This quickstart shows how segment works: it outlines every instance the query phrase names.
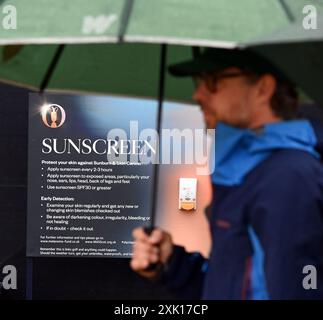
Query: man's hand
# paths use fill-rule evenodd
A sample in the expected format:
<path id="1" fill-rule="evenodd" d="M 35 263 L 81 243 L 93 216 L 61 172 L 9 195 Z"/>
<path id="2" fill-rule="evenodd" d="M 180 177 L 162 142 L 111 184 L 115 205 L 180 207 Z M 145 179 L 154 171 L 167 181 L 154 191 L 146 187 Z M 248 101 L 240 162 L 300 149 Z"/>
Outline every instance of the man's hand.
<path id="1" fill-rule="evenodd" d="M 158 228 L 154 229 L 151 235 L 147 235 L 143 228 L 137 228 L 133 230 L 133 235 L 135 242 L 133 246 L 133 255 L 132 259 L 130 263 L 131 268 L 139 274 L 147 278 L 152 278 L 156 276 L 159 270 L 153 270 L 147 271 L 146 269 L 149 265 L 154 264 L 164 264 L 167 262 L 173 251 L 173 246 L 172 239 L 169 233 L 165 232 Z"/>

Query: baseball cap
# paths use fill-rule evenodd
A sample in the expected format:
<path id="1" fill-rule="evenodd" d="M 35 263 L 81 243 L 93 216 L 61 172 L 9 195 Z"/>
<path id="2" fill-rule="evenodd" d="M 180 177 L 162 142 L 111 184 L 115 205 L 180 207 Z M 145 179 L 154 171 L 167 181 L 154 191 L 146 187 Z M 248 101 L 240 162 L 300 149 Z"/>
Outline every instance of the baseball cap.
<path id="1" fill-rule="evenodd" d="M 268 73 L 272 74 L 277 78 L 286 81 L 291 82 L 282 71 L 278 69 L 267 60 L 254 52 L 247 49 L 232 49 L 212 48 L 208 48 L 191 60 L 171 65 L 168 69 L 171 74 L 178 77 L 195 76 L 203 73 L 218 72 L 229 67 L 238 67 L 244 71 L 253 72 L 257 74 L 263 74 Z"/>

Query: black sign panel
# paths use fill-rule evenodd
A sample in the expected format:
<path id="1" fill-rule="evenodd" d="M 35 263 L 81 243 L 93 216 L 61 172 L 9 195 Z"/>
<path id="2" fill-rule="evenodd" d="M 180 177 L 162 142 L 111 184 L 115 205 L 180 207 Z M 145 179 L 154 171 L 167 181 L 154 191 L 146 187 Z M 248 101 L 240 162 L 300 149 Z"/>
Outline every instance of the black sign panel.
<path id="1" fill-rule="evenodd" d="M 150 134 L 154 125 L 156 102 L 94 96 L 59 95 L 55 94 L 41 96 L 31 93 L 29 111 L 29 143 L 27 245 L 27 255 L 37 257 L 130 257 L 132 241 L 131 233 L 136 226 L 149 224 L 152 193 L 152 164 L 148 162 L 156 152 L 155 140 Z"/>

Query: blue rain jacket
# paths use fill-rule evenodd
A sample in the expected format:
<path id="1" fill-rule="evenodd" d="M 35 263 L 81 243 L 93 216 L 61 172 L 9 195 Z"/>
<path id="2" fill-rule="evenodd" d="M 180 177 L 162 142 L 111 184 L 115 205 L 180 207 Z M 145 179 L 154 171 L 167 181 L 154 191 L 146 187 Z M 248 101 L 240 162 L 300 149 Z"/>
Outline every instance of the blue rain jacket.
<path id="1" fill-rule="evenodd" d="M 182 246 L 175 246 L 174 252 L 161 275 L 161 281 L 172 291 L 180 294 L 181 298 L 200 299 L 323 299 L 323 166 L 321 160 L 323 153 L 323 130 L 320 125 L 304 120 L 296 120 L 270 124 L 257 131 L 236 129 L 223 124 L 217 126 L 215 146 L 215 169 L 212 175 L 213 191 L 213 201 L 207 214 L 212 238 L 212 248 L 208 260 L 198 253 L 187 253 Z M 304 289 L 304 283 L 311 283 L 304 267 L 309 265 L 314 266 L 316 270 L 316 289 Z"/>

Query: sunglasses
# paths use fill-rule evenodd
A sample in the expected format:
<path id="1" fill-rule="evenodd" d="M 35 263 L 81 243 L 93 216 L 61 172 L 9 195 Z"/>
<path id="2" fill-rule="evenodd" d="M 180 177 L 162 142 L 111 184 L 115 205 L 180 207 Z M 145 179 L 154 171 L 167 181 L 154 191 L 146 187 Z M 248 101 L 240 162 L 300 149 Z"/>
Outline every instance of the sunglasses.
<path id="1" fill-rule="evenodd" d="M 228 78 L 232 78 L 244 76 L 248 75 L 249 73 L 245 71 L 235 71 L 237 72 L 232 72 L 212 73 L 203 73 L 193 77 L 196 87 L 198 87 L 201 83 L 205 83 L 205 84 L 209 91 L 215 91 L 218 84 L 220 80 Z"/>

